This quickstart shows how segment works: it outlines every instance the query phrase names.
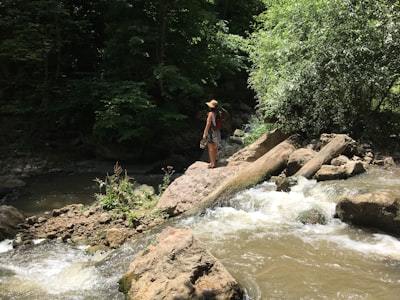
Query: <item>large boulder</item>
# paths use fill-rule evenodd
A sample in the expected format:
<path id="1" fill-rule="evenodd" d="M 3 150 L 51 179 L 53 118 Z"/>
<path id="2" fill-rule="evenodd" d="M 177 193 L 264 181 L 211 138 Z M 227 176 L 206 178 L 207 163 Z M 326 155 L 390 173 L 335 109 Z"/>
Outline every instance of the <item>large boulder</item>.
<path id="1" fill-rule="evenodd" d="M 341 179 L 345 179 L 346 177 L 345 170 L 343 166 L 326 165 L 322 165 L 319 170 L 318 170 L 314 176 L 314 178 L 318 181 L 334 180 Z"/>
<path id="2" fill-rule="evenodd" d="M 345 196 L 339 199 L 339 201 L 336 206 L 336 215 L 344 222 L 365 227 L 376 228 L 400 237 L 400 198 L 393 195 L 387 192 L 380 192 L 378 193 L 370 193 L 357 195 Z"/>
<path id="3" fill-rule="evenodd" d="M 287 176 L 291 176 L 295 174 L 303 165 L 313 158 L 316 154 L 316 153 L 313 149 L 307 148 L 301 148 L 296 150 L 290 155 L 287 166 L 286 173 Z"/>
<path id="4" fill-rule="evenodd" d="M 243 299 L 244 291 L 240 286 L 217 259 L 207 251 L 200 241 L 195 238 L 189 229 L 176 229 L 169 227 L 157 236 L 157 245 L 149 247 L 137 255 L 131 264 L 128 272 L 122 276 L 119 282 L 120 290 L 125 293 L 127 299 L 143 300 L 152 299 L 213 299 L 218 300 Z"/>
<path id="5" fill-rule="evenodd" d="M 241 166 L 232 166 L 220 167 L 212 169 L 207 168 L 207 163 L 198 161 L 192 164 L 183 175 L 174 180 L 163 193 L 156 207 L 161 211 L 165 212 L 170 216 L 176 216 L 198 205 L 209 194 L 219 186 L 222 182 L 236 173 L 240 170 Z"/>
<path id="6" fill-rule="evenodd" d="M 304 164 L 293 176 L 302 176 L 310 179 L 314 176 L 316 172 L 320 169 L 322 165 L 327 164 L 333 159 L 337 157 L 348 149 L 353 147 L 354 141 L 349 136 L 342 134 L 335 135 L 329 136 L 329 142 L 324 146 L 321 149 L 315 156 Z M 323 136 L 321 136 L 321 141 L 323 140 Z"/>
<path id="7" fill-rule="evenodd" d="M 14 238 L 18 230 L 18 225 L 24 222 L 25 220 L 25 216 L 22 211 L 21 211 L 14 207 L 13 206 L 1 205 L 0 208 L 0 241 L 1 241 L 8 238 Z"/>
<path id="8" fill-rule="evenodd" d="M 254 142 L 250 145 L 238 151 L 231 156 L 227 160 L 229 165 L 234 165 L 243 162 L 253 162 L 255 161 L 273 148 L 288 137 L 289 135 L 286 134 L 277 129 L 276 129 L 264 134 Z"/>
<path id="9" fill-rule="evenodd" d="M 351 161 L 350 160 L 347 156 L 343 155 L 339 155 L 338 157 L 332 159 L 330 163 L 331 165 L 335 166 L 339 166 L 347 164 L 347 163 Z"/>
<path id="10" fill-rule="evenodd" d="M 205 209 L 222 203 L 232 195 L 244 189 L 255 185 L 268 179 L 272 176 L 279 175 L 286 167 L 289 156 L 295 149 L 298 143 L 298 135 L 293 135 L 272 148 L 272 149 L 265 153 L 254 162 L 237 161 L 237 163 L 209 170 L 204 162 L 196 162 L 189 167 L 185 174 L 175 180 L 166 190 L 161 197 L 158 203 L 157 208 L 161 211 L 166 213 L 170 216 L 175 216 L 182 213 L 195 214 L 201 212 Z"/>

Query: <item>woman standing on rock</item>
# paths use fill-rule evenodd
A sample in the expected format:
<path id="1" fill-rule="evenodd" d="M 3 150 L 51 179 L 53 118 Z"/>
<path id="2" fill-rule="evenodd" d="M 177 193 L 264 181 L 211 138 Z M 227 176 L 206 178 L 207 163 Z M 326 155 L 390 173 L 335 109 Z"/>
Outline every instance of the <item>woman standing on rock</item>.
<path id="1" fill-rule="evenodd" d="M 207 107 L 208 105 L 209 110 L 205 127 L 203 134 L 203 139 L 207 139 L 207 145 L 210 161 L 208 168 L 216 168 L 216 161 L 218 153 L 218 145 L 220 138 L 220 130 L 216 128 L 218 116 L 219 112 L 217 107 L 219 102 L 213 99 L 206 103 Z"/>

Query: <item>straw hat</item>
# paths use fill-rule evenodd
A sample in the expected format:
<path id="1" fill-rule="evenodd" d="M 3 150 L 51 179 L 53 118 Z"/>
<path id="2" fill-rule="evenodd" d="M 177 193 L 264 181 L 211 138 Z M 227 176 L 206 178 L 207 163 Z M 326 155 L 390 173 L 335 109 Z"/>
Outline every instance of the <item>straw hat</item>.
<path id="1" fill-rule="evenodd" d="M 218 104 L 218 101 L 214 99 L 213 99 L 208 102 L 206 102 L 206 105 L 211 108 L 215 108 Z"/>

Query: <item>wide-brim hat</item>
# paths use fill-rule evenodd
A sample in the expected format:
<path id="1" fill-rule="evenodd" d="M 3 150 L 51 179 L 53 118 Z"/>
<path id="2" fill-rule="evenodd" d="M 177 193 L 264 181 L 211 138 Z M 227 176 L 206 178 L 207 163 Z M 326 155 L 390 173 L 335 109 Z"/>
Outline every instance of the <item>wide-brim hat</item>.
<path id="1" fill-rule="evenodd" d="M 218 101 L 214 99 L 213 99 L 208 102 L 206 102 L 206 105 L 211 108 L 215 108 L 218 104 Z"/>

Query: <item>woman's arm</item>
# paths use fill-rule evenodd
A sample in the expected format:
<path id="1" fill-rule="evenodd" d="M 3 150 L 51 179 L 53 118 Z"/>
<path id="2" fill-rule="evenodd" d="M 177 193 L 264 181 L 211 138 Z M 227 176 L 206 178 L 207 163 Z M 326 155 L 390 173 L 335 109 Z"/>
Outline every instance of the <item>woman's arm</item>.
<path id="1" fill-rule="evenodd" d="M 204 140 L 207 136 L 207 134 L 211 126 L 212 121 L 212 117 L 213 113 L 211 111 L 209 112 L 208 113 L 208 114 L 205 128 L 203 134 L 203 135 Z"/>

